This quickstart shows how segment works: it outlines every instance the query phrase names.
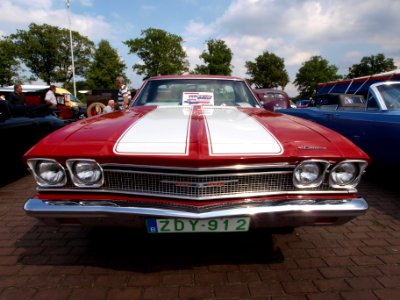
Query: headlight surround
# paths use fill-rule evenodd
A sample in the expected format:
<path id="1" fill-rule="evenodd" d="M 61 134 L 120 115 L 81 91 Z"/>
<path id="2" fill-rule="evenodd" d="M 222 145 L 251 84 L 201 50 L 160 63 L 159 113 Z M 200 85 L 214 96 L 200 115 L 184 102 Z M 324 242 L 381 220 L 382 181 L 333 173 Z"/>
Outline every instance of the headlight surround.
<path id="1" fill-rule="evenodd" d="M 28 159 L 27 163 L 34 176 L 35 179 L 38 185 L 44 187 L 57 187 L 64 186 L 67 182 L 66 173 L 64 167 L 59 163 L 55 160 L 51 159 Z"/>
<path id="2" fill-rule="evenodd" d="M 334 188 L 348 188 L 357 186 L 365 169 L 367 166 L 367 162 L 360 160 L 346 160 L 341 162 L 334 166 L 330 172 L 329 181 L 330 186 Z"/>
<path id="3" fill-rule="evenodd" d="M 296 188 L 313 188 L 319 186 L 323 182 L 326 170 L 329 166 L 329 162 L 322 160 L 305 160 L 298 165 L 295 169 L 293 173 L 293 183 Z"/>
<path id="4" fill-rule="evenodd" d="M 70 159 L 65 162 L 70 173 L 71 179 L 75 186 L 82 187 L 99 187 L 103 185 L 104 180 L 103 171 L 101 167 L 95 160 L 87 159 Z"/>

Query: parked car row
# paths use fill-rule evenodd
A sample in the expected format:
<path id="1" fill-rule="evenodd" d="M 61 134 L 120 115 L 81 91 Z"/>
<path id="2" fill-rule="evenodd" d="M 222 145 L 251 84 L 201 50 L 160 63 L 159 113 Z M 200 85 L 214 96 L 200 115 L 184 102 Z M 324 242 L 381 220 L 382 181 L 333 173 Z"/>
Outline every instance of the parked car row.
<path id="1" fill-rule="evenodd" d="M 55 93 L 57 101 L 57 108 L 53 112 L 58 118 L 65 120 L 69 122 L 84 118 L 87 116 L 86 111 L 86 104 L 82 102 L 67 90 L 66 89 L 57 87 Z M 49 88 L 49 86 L 41 85 L 22 85 L 22 89 L 24 96 L 25 100 L 26 110 L 29 114 L 30 111 L 35 111 L 35 108 L 38 108 L 46 104 L 45 99 L 45 95 Z M 8 96 L 14 89 L 13 85 L 5 88 L 0 88 L 0 93 L 4 95 L 7 100 Z"/>

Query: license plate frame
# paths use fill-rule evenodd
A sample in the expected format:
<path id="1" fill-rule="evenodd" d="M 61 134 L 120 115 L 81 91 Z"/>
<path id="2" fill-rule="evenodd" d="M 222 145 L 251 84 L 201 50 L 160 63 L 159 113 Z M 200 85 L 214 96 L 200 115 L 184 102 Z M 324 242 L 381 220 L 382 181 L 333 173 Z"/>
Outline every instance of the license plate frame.
<path id="1" fill-rule="evenodd" d="M 146 219 L 146 224 L 147 232 L 151 234 L 174 233 L 206 233 L 219 232 L 217 233 L 226 232 L 248 232 L 250 225 L 250 217 L 246 216 L 242 216 L 240 217 L 226 217 L 220 218 L 198 219 L 170 218 L 150 218 Z"/>

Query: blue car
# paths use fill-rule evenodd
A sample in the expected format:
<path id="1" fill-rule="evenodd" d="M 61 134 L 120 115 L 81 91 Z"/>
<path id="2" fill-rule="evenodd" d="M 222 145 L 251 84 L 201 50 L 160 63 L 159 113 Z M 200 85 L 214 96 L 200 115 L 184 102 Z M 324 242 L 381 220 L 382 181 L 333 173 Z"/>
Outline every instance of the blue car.
<path id="1" fill-rule="evenodd" d="M 400 82 L 381 82 L 373 84 L 369 87 L 368 93 L 365 100 L 357 95 L 349 95 L 343 94 L 337 97 L 330 97 L 342 100 L 334 103 L 326 103 L 328 97 L 324 97 L 324 101 L 320 101 L 316 106 L 302 109 L 288 109 L 278 110 L 278 112 L 310 120 L 332 129 L 340 133 L 355 143 L 369 155 L 372 159 L 372 165 L 380 169 L 384 168 L 393 170 L 400 167 Z"/>

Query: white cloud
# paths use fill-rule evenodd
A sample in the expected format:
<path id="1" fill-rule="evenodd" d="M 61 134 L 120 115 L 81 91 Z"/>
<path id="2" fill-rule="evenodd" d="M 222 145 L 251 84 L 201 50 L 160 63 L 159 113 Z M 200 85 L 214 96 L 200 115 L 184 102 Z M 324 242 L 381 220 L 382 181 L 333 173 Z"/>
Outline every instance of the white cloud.
<path id="1" fill-rule="evenodd" d="M 197 41 L 203 39 L 204 41 L 210 38 L 212 38 L 212 36 L 215 31 L 215 30 L 212 25 L 207 25 L 203 23 L 194 21 L 195 20 L 191 20 L 187 26 L 186 26 L 184 35 L 185 37 L 185 41 L 191 42 L 192 41 Z"/>
<path id="2" fill-rule="evenodd" d="M 198 48 L 192 47 L 183 47 L 187 55 L 187 58 L 190 64 L 190 68 L 193 69 L 197 66 L 195 65 L 200 65 L 204 63 L 205 62 L 201 61 L 199 57 L 203 50 Z"/>
<path id="3" fill-rule="evenodd" d="M 80 0 L 80 3 L 84 6 L 88 7 L 92 7 L 93 5 L 93 1 L 91 0 Z"/>
<path id="4" fill-rule="evenodd" d="M 7 11 L 2 16 L 0 22 L 1 28 L 7 28 L 8 30 L 3 30 L 2 35 L 8 35 L 16 32 L 16 28 L 24 30 L 27 29 L 30 23 L 43 24 L 44 23 L 62 28 L 69 28 L 68 16 L 66 8 L 60 9 L 50 9 L 52 1 L 48 0 L 34 1 L 24 1 L 20 0 L 15 3 L 6 0 L 0 3 L 0 11 Z M 72 13 L 71 14 L 71 29 L 78 32 L 83 35 L 96 40 L 108 35 L 111 35 L 112 31 L 109 24 L 100 16 L 96 17 Z M 3 26 L 3 24 L 8 24 L 8 26 Z"/>
<path id="5" fill-rule="evenodd" d="M 51 7 L 52 7 L 53 0 L 34 0 L 36 1 L 28 0 L 12 0 L 14 1 L 6 0 L 2 0 L 3 4 L 9 3 L 9 4 L 13 3 L 13 6 L 16 7 L 22 7 L 27 9 L 32 8 L 39 8 L 48 9 Z"/>

